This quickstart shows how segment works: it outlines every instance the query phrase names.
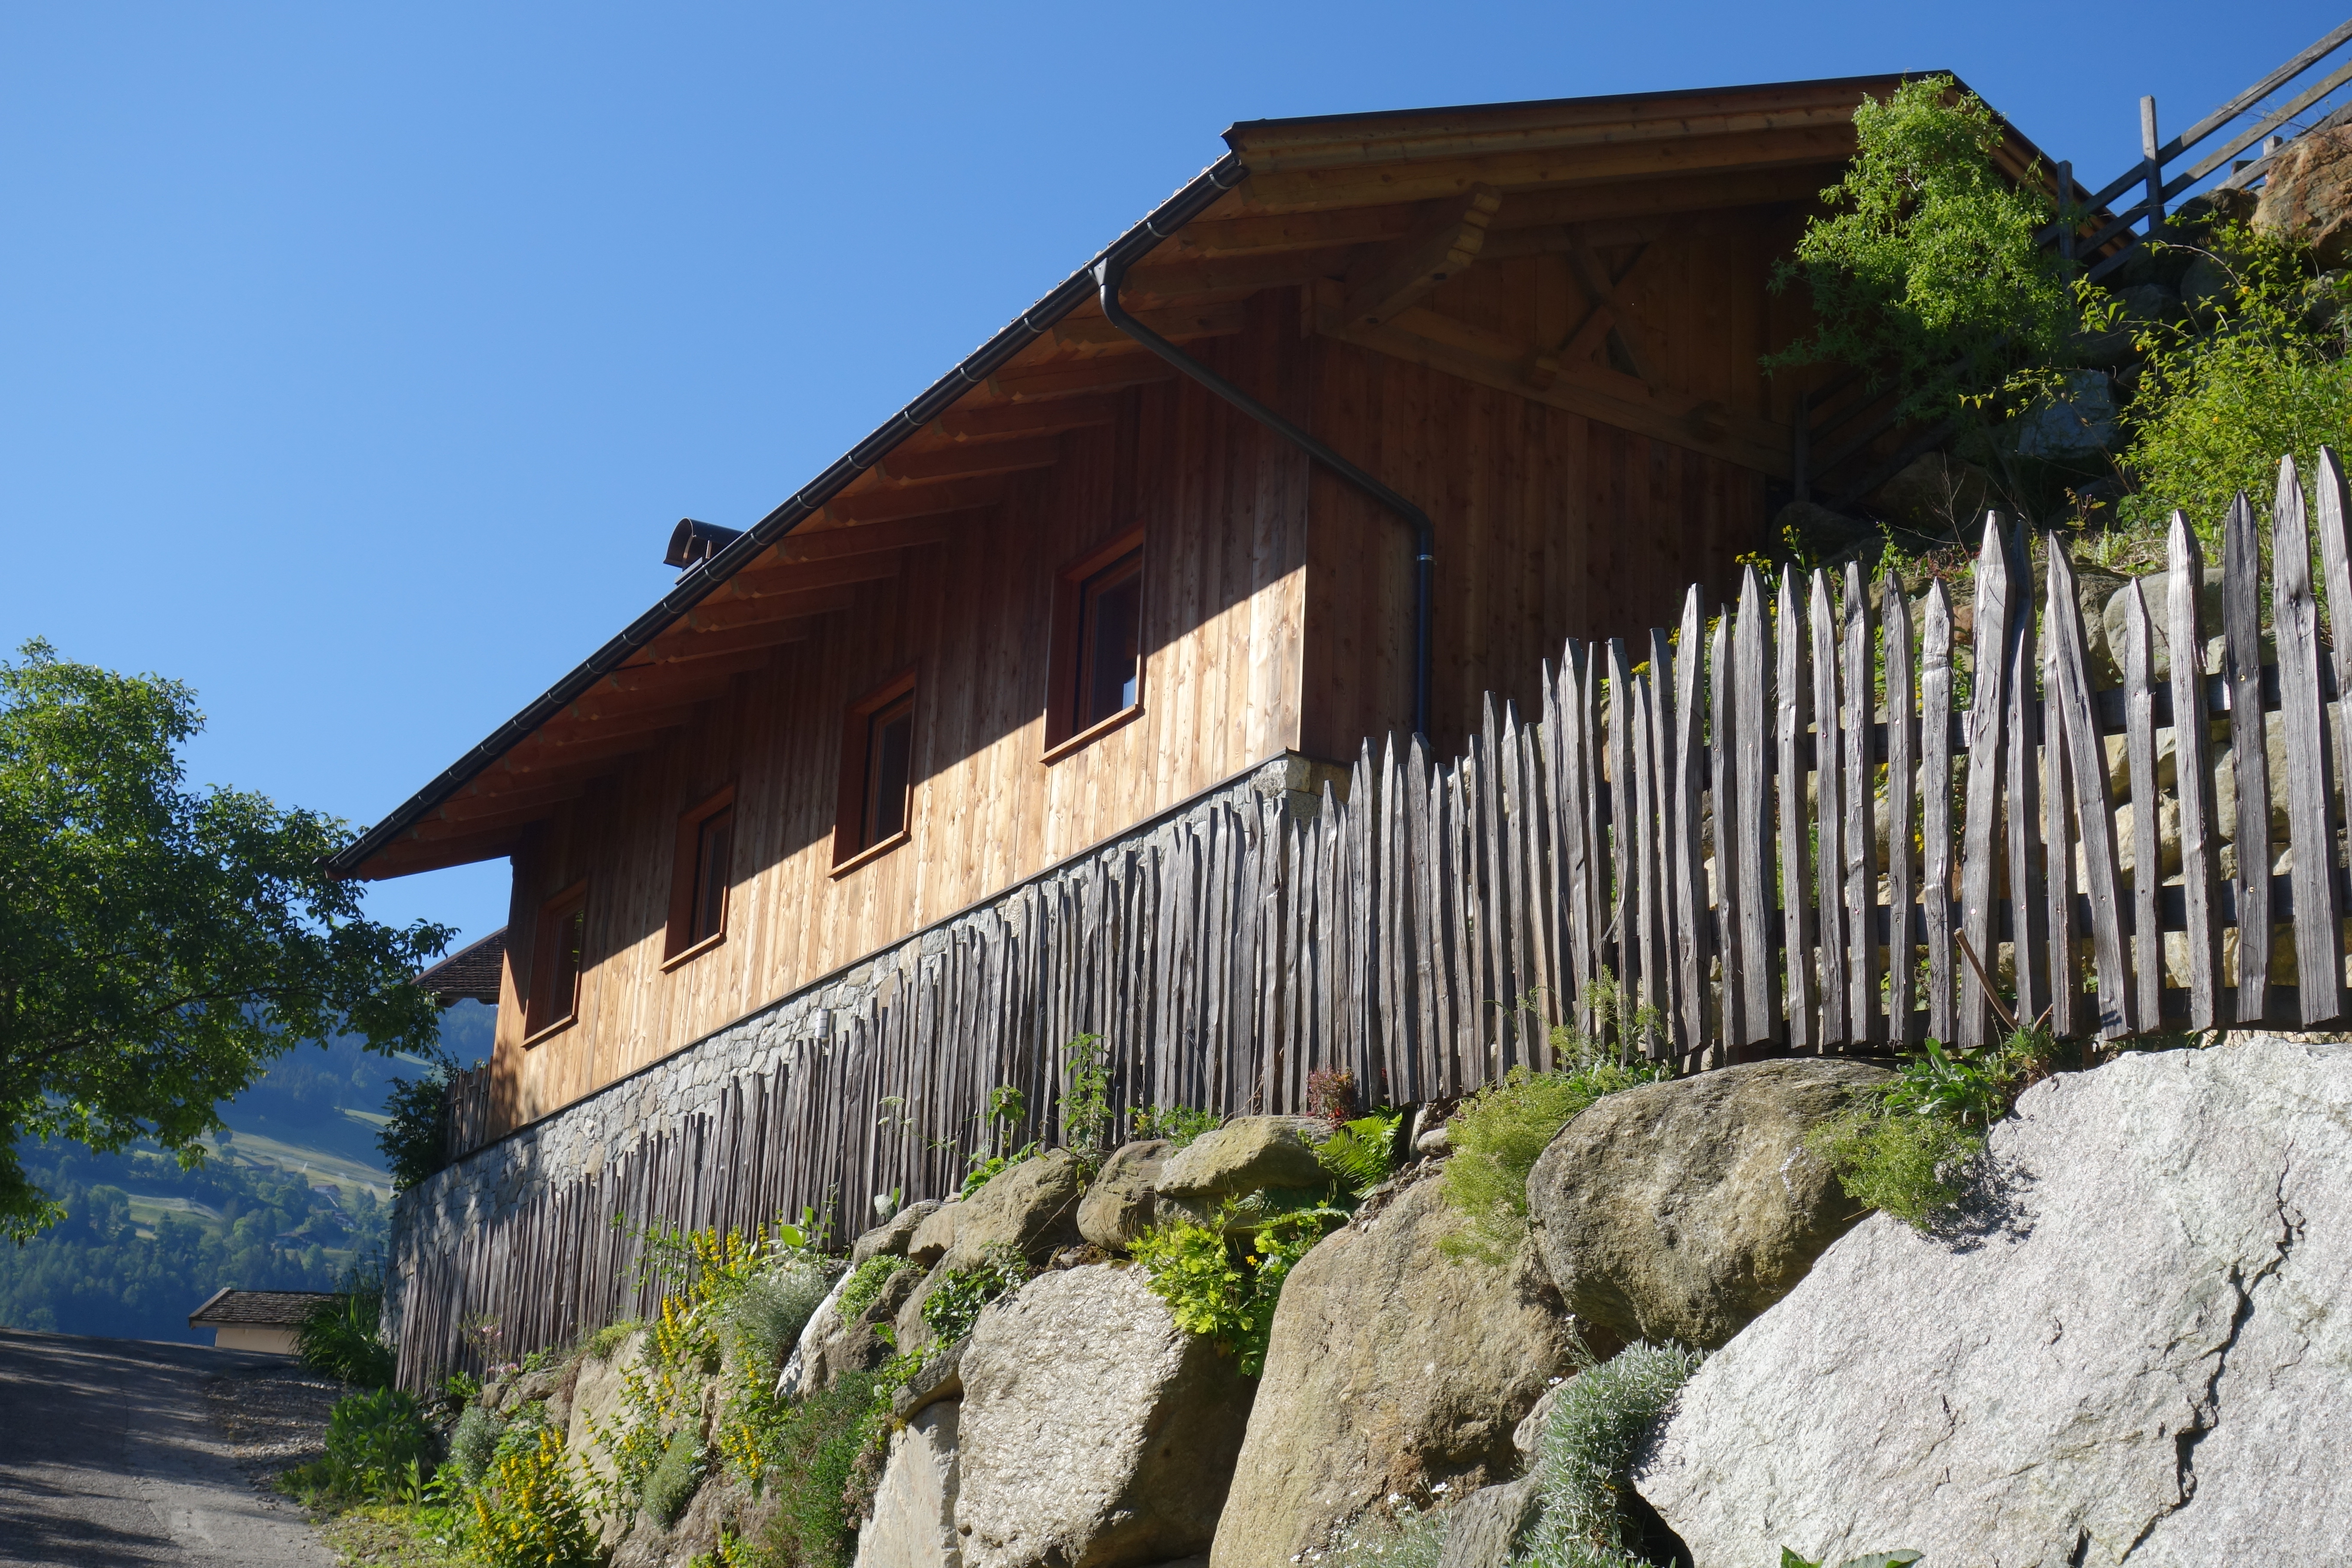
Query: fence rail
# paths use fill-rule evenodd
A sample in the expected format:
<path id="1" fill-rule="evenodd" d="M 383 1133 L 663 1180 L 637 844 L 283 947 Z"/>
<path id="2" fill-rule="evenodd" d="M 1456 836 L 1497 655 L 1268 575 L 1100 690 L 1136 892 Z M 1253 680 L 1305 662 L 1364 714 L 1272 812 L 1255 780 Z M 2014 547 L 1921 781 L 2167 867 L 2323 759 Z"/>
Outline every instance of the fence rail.
<path id="1" fill-rule="evenodd" d="M 1736 603 L 1710 620 L 1694 586 L 1675 631 L 1564 647 L 1532 721 L 1489 698 L 1479 732 L 1441 766 L 1418 741 L 1362 749 L 1343 796 L 1328 786 L 1318 812 L 1228 797 L 1014 895 L 967 922 L 859 1012 L 797 1046 L 773 1074 L 735 1081 L 716 1108 L 439 1252 L 404 1238 L 403 1379 L 553 1343 L 646 1305 L 628 1231 L 653 1221 L 741 1226 L 814 1205 L 845 1235 L 875 1194 L 941 1195 L 961 1177 L 992 1088 L 1013 1085 L 1036 1113 L 1020 1136 L 1054 1135 L 1067 1040 L 1089 1032 L 1106 1042 L 1113 1111 L 1178 1103 L 1234 1113 L 1303 1110 L 1311 1070 L 1349 1071 L 1371 1097 L 1403 1105 L 1467 1093 L 1518 1066 L 1551 1066 L 1552 1027 L 1636 1016 L 1639 1048 L 1702 1068 L 1771 1049 L 1881 1052 L 1930 1037 L 1970 1047 L 1994 1038 L 2000 1013 L 2047 1019 L 2063 1037 L 2334 1021 L 2344 1014 L 2342 830 L 2352 742 L 2335 694 L 2352 687 L 2346 643 L 2322 644 L 2319 608 L 2352 610 L 2344 474 L 2324 450 L 2310 506 L 2292 465 L 2283 465 L 2267 550 L 2242 497 L 2221 522 L 2221 626 L 2206 625 L 2202 544 L 2184 517 L 2171 525 L 2169 575 L 2127 591 L 2118 688 L 2099 689 L 2067 548 L 2051 535 L 2037 592 L 2026 539 L 1990 520 L 1963 606 L 1941 582 L 1914 609 L 1892 578 L 1874 599 L 1862 572 L 1746 574 Z M 2165 735 L 2174 783 L 2159 808 Z"/>

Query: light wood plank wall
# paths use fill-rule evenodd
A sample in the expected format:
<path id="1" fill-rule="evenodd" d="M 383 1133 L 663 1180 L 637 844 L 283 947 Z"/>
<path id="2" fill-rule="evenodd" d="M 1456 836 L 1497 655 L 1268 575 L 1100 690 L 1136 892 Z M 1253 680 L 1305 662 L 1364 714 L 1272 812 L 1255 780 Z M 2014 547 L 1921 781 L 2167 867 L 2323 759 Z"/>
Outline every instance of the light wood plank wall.
<path id="1" fill-rule="evenodd" d="M 733 683 L 676 741 L 633 762 L 552 819 L 517 859 L 509 963 L 493 1069 L 494 1121 L 503 1130 L 547 1114 L 751 1011 L 1297 743 L 1306 479 L 1304 460 L 1192 386 L 1171 384 L 1127 392 L 1117 425 L 1066 434 L 1058 465 L 1024 477 L 1008 500 L 942 545 L 911 552 L 897 579 L 865 585 L 856 606 Z M 1051 766 L 1042 763 L 1050 588 L 1057 569 L 1140 521 L 1147 527 L 1147 659 L 1142 715 Z M 830 874 L 843 712 L 861 694 L 909 664 L 918 669 L 917 766 L 909 843 L 838 879 Z M 730 781 L 737 784 L 735 873 L 725 942 L 668 973 L 661 971 L 677 815 Z M 535 916 L 544 899 L 588 879 L 587 964 L 577 1023 L 526 1050 L 515 978 L 528 977 Z M 1204 347 L 1203 358 L 1277 399 L 1297 363 L 1295 316 L 1272 310 L 1245 335 Z"/>

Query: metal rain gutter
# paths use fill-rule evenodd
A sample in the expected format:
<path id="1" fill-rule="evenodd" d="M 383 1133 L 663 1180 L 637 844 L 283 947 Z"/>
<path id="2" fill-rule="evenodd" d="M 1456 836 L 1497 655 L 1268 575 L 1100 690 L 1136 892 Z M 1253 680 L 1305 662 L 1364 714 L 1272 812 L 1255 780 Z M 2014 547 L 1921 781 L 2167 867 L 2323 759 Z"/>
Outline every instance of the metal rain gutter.
<path id="1" fill-rule="evenodd" d="M 1096 268 L 1115 259 L 1120 269 L 1202 212 L 1248 175 L 1238 153 L 1227 153 L 821 473 L 818 477 L 700 565 L 685 573 L 668 594 L 537 699 L 325 864 L 331 874 L 349 877 L 422 817 L 663 632 L 727 580 L 815 513 L 844 488 L 976 387 L 1094 293 Z"/>
<path id="2" fill-rule="evenodd" d="M 1413 732 L 1427 739 L 1432 678 L 1432 590 L 1433 558 L 1433 527 L 1426 512 L 1303 429 L 1173 345 L 1125 310 L 1117 295 L 1132 256 L 1107 253 L 1094 267 L 1101 309 L 1115 327 L 1258 423 L 1278 434 L 1412 529 L 1415 566 Z"/>

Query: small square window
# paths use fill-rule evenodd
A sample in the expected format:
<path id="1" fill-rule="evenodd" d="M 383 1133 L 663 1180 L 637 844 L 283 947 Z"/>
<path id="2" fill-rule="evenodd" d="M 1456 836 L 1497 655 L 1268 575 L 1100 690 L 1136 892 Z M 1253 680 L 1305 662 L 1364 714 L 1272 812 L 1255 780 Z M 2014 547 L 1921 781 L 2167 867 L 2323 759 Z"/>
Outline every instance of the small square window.
<path id="1" fill-rule="evenodd" d="M 851 706 L 845 726 L 835 843 L 835 870 L 841 873 L 905 839 L 910 830 L 914 755 L 916 692 L 911 670 L 877 689 Z"/>
<path id="2" fill-rule="evenodd" d="M 1055 579 L 1045 725 L 1046 761 L 1053 761 L 1138 714 L 1141 709 L 1146 663 L 1144 542 L 1140 531 L 1132 531 L 1062 570 Z"/>
<path id="3" fill-rule="evenodd" d="M 734 790 L 731 785 L 705 799 L 680 816 L 676 844 L 673 889 L 664 962 L 680 962 L 720 940 L 725 934 L 732 869 L 733 811 Z"/>
<path id="4" fill-rule="evenodd" d="M 532 985 L 526 1011 L 527 1038 L 532 1039 L 574 1022 L 577 1015 L 581 978 L 584 966 L 585 885 L 581 883 L 543 905 L 537 929 Z"/>

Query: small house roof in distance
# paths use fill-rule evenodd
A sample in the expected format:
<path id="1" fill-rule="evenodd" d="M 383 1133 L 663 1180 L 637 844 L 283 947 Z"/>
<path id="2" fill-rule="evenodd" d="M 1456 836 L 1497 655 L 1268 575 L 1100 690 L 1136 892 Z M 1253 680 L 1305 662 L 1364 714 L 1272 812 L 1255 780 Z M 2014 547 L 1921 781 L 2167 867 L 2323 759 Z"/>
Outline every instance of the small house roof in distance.
<path id="1" fill-rule="evenodd" d="M 299 1326 L 319 1303 L 342 1300 L 342 1293 L 309 1291 L 250 1291 L 224 1287 L 188 1316 L 190 1327 L 237 1324 L 290 1328 Z"/>
<path id="2" fill-rule="evenodd" d="M 499 999 L 507 931 L 503 927 L 419 973 L 415 983 L 445 1002 L 463 998 L 496 1005 Z"/>

